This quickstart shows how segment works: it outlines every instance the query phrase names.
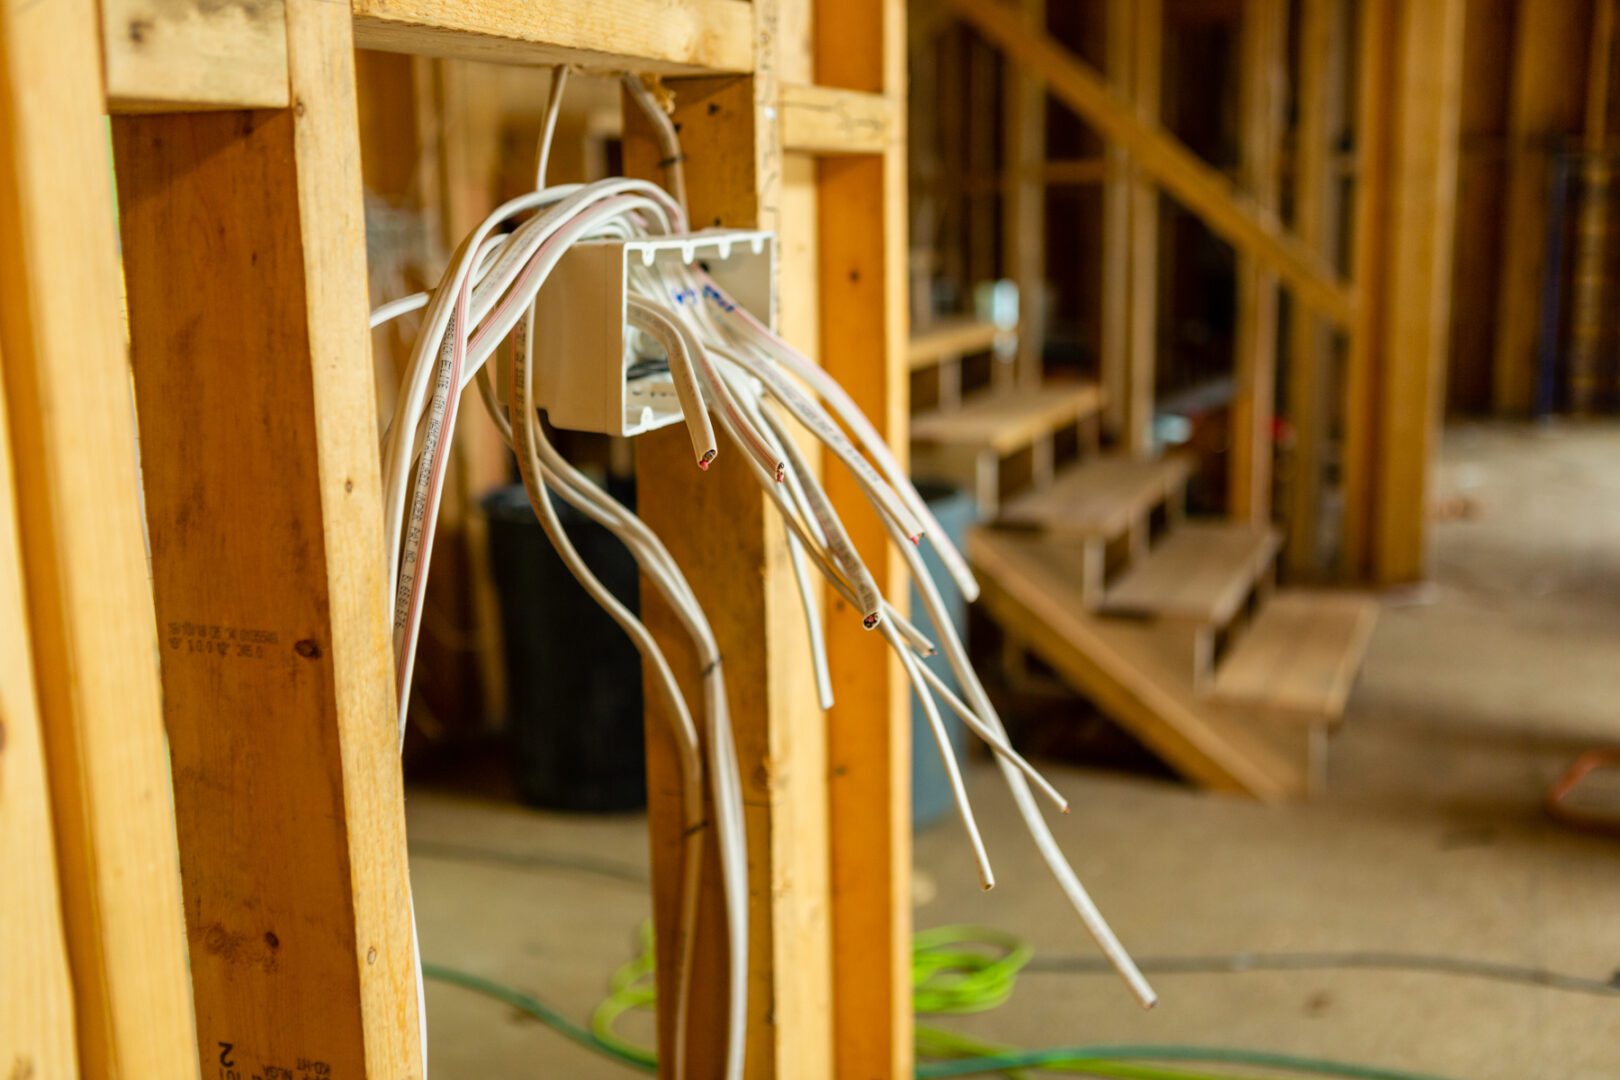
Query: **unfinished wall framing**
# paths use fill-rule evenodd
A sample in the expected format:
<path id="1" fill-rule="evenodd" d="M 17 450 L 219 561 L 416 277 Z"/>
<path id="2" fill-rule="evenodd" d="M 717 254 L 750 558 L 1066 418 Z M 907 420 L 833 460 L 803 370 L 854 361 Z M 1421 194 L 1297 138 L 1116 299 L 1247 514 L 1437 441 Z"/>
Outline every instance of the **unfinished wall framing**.
<path id="1" fill-rule="evenodd" d="M 420 1077 L 403 812 L 385 592 L 353 48 L 663 74 L 686 121 L 688 185 L 700 221 L 783 229 L 783 324 L 834 373 L 900 451 L 906 413 L 903 0 L 629 0 L 536 4 L 262 0 L 242 5 L 84 1 L 0 6 L 0 279 L 27 302 L 0 317 L 15 493 L 3 488 L 4 580 L 25 580 L 33 655 L 5 641 L 4 664 L 33 669 L 61 888 L 29 895 L 32 972 L 51 971 L 37 1031 L 0 1027 L 0 1051 L 48 1067 L 73 1055 L 94 1075 L 178 1076 L 323 1062 L 333 1076 Z M 742 472 L 670 473 L 651 449 L 642 453 L 642 514 L 675 548 L 726 649 L 749 808 L 752 950 L 748 1077 L 904 1075 L 910 1071 L 908 712 L 896 661 L 832 619 L 829 648 L 842 685 L 825 729 L 814 710 L 781 528 Z M 101 113 L 111 111 L 154 592 L 146 592 L 104 132 Z M 673 918 L 671 752 L 649 722 L 655 918 Z M 0 800 L 5 849 L 39 851 L 40 782 L 9 782 Z M 692 1010 L 694 1061 L 718 1053 L 718 976 Z M 881 533 L 862 498 L 828 480 L 859 544 Z M 729 521 L 725 552 L 706 547 L 700 512 Z M 174 778 L 174 816 L 159 724 L 159 675 Z M 632 124 L 625 159 L 645 172 L 649 157 Z M 721 937 L 712 935 L 703 962 L 722 971 Z M 902 566 L 893 554 L 877 569 L 897 588 Z"/>

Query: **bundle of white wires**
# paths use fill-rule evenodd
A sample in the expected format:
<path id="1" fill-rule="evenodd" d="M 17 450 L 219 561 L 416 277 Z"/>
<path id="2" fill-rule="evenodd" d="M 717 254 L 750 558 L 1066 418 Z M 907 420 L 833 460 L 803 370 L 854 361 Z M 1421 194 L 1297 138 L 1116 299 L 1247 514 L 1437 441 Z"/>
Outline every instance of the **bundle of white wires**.
<path id="1" fill-rule="evenodd" d="M 537 518 L 573 575 L 634 642 L 653 678 L 647 692 L 663 697 L 680 751 L 685 831 L 676 973 L 675 1074 L 684 1075 L 684 1045 L 702 857 L 705 782 L 714 805 L 730 956 L 726 1077 L 742 1076 L 747 978 L 747 861 L 740 779 L 728 714 L 722 657 L 707 619 L 675 560 L 647 526 L 557 452 L 540 421 L 545 402 L 533 398 L 535 297 L 569 246 L 588 240 L 672 236 L 688 231 L 682 200 L 648 182 L 618 178 L 590 184 L 544 187 L 545 158 L 566 73 L 560 68 L 553 82 L 536 191 L 499 206 L 459 247 L 436 288 L 377 308 L 371 325 L 426 308 L 382 452 L 402 735 L 434 528 L 461 395 L 476 378 L 485 405 L 508 438 Z M 876 430 L 838 384 L 734 301 L 699 267 L 660 261 L 633 269 L 627 323 L 663 351 L 699 469 L 708 467 L 720 451 L 714 419 L 788 525 L 791 562 L 803 598 L 821 707 L 833 704 L 812 569 L 832 586 L 897 655 L 930 722 L 985 889 L 994 879 L 939 709 L 941 702 L 990 747 L 1036 844 L 1087 929 L 1145 1007 L 1155 996 L 1094 905 L 1052 837 L 1031 790 L 1031 783 L 1065 812 L 1065 800 L 1017 753 L 969 661 L 916 545 L 925 536 L 966 596 L 978 595 L 975 581 Z M 562 499 L 625 543 L 649 583 L 677 614 L 701 661 L 703 692 L 701 731 L 656 640 L 587 568 L 560 523 L 551 496 Z M 920 660 L 937 647 L 883 595 L 796 442 L 796 428 L 810 433 L 857 481 L 908 562 L 933 629 L 966 700 Z M 682 195 L 679 149 L 672 126 L 641 81 L 627 76 L 626 86 L 652 119 L 663 143 L 669 190 Z M 504 407 L 489 378 L 489 360 L 504 342 L 511 342 L 511 374 Z"/>

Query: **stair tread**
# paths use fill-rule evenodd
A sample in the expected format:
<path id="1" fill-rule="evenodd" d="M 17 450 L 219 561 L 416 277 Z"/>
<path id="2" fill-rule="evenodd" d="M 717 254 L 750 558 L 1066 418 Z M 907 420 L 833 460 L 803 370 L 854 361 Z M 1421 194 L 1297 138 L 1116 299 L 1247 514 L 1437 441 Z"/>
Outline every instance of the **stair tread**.
<path id="1" fill-rule="evenodd" d="M 912 333 L 908 347 L 908 365 L 911 370 L 927 368 L 949 357 L 967 356 L 992 350 L 1003 331 L 993 322 L 970 316 L 951 316 L 940 319 L 932 326 Z"/>
<path id="2" fill-rule="evenodd" d="M 993 616 L 1011 628 L 1068 682 L 1092 698 L 1119 723 L 1186 778 L 1215 789 L 1241 792 L 1268 801 L 1304 795 L 1312 781 L 1308 742 L 1312 733 L 1297 725 L 1269 722 L 1247 709 L 1202 697 L 1196 690 L 1179 641 L 1171 629 L 1150 623 L 1087 614 L 1080 601 L 1079 545 L 1065 536 L 980 528 L 969 534 L 968 552 L 983 586 L 983 598 Z"/>
<path id="3" fill-rule="evenodd" d="M 1184 456 L 1172 456 L 1156 459 L 1136 458 L 1120 454 L 1108 454 L 1068 467 L 1058 474 L 1049 488 L 1021 495 L 1005 504 L 1000 519 L 1001 524 L 1050 529 L 1072 535 L 1113 538 L 1125 532 L 1133 521 L 1150 511 L 1187 480 L 1192 466 Z"/>
<path id="4" fill-rule="evenodd" d="M 1322 590 L 1284 590 L 1269 599 L 1231 652 L 1218 667 L 1212 687 L 1213 696 L 1225 701 L 1271 707 L 1335 719 L 1341 717 L 1377 617 L 1377 604 L 1371 598 L 1353 593 Z"/>
<path id="5" fill-rule="evenodd" d="M 1275 529 L 1223 522 L 1193 522 L 1178 527 L 1142 560 L 1130 568 L 1105 592 L 1100 609 L 1107 613 L 1145 615 L 1215 624 L 1227 622 L 1239 609 L 1257 578 L 1265 571 L 1281 541 Z"/>
<path id="6" fill-rule="evenodd" d="M 912 441 L 989 449 L 1006 454 L 1030 444 L 1038 438 L 1084 419 L 1101 408 L 1101 390 L 1092 382 L 1050 382 L 1037 387 L 988 390 L 965 399 L 957 409 L 924 413 L 911 419 Z"/>

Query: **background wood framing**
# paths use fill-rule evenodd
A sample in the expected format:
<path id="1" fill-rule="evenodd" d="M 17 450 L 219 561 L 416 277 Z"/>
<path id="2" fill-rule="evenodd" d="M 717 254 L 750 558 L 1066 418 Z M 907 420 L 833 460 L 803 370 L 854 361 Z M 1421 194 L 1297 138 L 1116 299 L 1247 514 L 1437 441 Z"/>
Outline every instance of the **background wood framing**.
<path id="1" fill-rule="evenodd" d="M 1237 323 L 1234 339 L 1234 369 L 1237 387 L 1233 402 L 1228 464 L 1228 513 L 1233 519 L 1261 526 L 1271 519 L 1274 403 L 1277 372 L 1279 292 L 1276 274 L 1252 255 L 1239 252 L 1237 268 Z M 1284 0 L 1248 0 L 1243 7 L 1240 50 L 1242 171 L 1246 191 L 1262 213 L 1275 219 L 1280 207 L 1280 145 L 1285 118 L 1287 25 L 1288 6 Z"/>
<path id="2" fill-rule="evenodd" d="M 1426 574 L 1430 472 L 1439 434 L 1451 296 L 1463 42 L 1463 1 L 1369 0 L 1362 10 L 1358 165 L 1359 185 L 1355 245 L 1356 278 L 1367 284 L 1351 345 L 1347 393 L 1343 569 L 1350 575 L 1388 584 L 1415 580 Z"/>

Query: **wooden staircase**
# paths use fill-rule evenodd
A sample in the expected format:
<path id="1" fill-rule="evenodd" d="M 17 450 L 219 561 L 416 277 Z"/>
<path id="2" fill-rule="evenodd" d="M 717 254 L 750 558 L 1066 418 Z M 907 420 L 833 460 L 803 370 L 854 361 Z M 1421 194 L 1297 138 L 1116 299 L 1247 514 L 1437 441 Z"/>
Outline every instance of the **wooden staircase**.
<path id="1" fill-rule="evenodd" d="M 1323 783 L 1327 737 L 1340 721 L 1376 617 L 1376 605 L 1367 597 L 1341 592 L 1276 587 L 1277 530 L 1218 520 L 1185 518 L 1185 493 L 1192 467 L 1185 458 L 1139 459 L 1098 449 L 1094 423 L 1102 395 L 1091 383 L 1047 383 L 1035 387 L 996 385 L 967 396 L 942 386 L 935 407 L 913 418 L 913 472 L 920 477 L 952 480 L 975 491 L 986 526 L 973 531 L 968 546 L 987 610 L 1002 627 L 1014 652 L 1035 654 L 1069 686 L 1090 698 L 1182 775 L 1204 786 L 1273 801 L 1303 796 Z M 913 340 L 913 372 L 959 380 L 962 350 L 993 348 L 994 331 L 960 321 Z M 1059 466 L 1054 451 L 1069 432 L 1073 461 Z"/>
<path id="2" fill-rule="evenodd" d="M 1060 443 L 1095 446 L 1102 393 L 1094 383 L 1077 380 L 1046 380 L 1033 384 L 1017 377 L 1010 364 L 996 357 L 997 346 L 1010 338 L 991 323 L 957 317 L 911 338 L 910 365 L 914 386 L 920 381 L 932 383 L 932 404 L 911 417 L 912 471 L 918 478 L 947 481 L 974 493 L 982 519 L 994 518 L 1006 493 L 1025 487 L 1043 488 L 1052 482 Z M 964 368 L 972 357 L 992 356 L 980 389 L 964 392 Z"/>
<path id="3" fill-rule="evenodd" d="M 1340 721 L 1376 615 L 1373 601 L 1354 594 L 1275 587 L 1278 534 L 1270 528 L 1183 518 L 1186 466 L 1106 457 L 1071 468 L 1048 489 L 1015 499 L 996 526 L 977 529 L 969 538 L 969 556 L 980 578 L 986 608 L 1017 646 L 1032 652 L 1183 775 L 1203 785 L 1271 800 L 1304 796 L 1323 782 L 1327 736 Z"/>

